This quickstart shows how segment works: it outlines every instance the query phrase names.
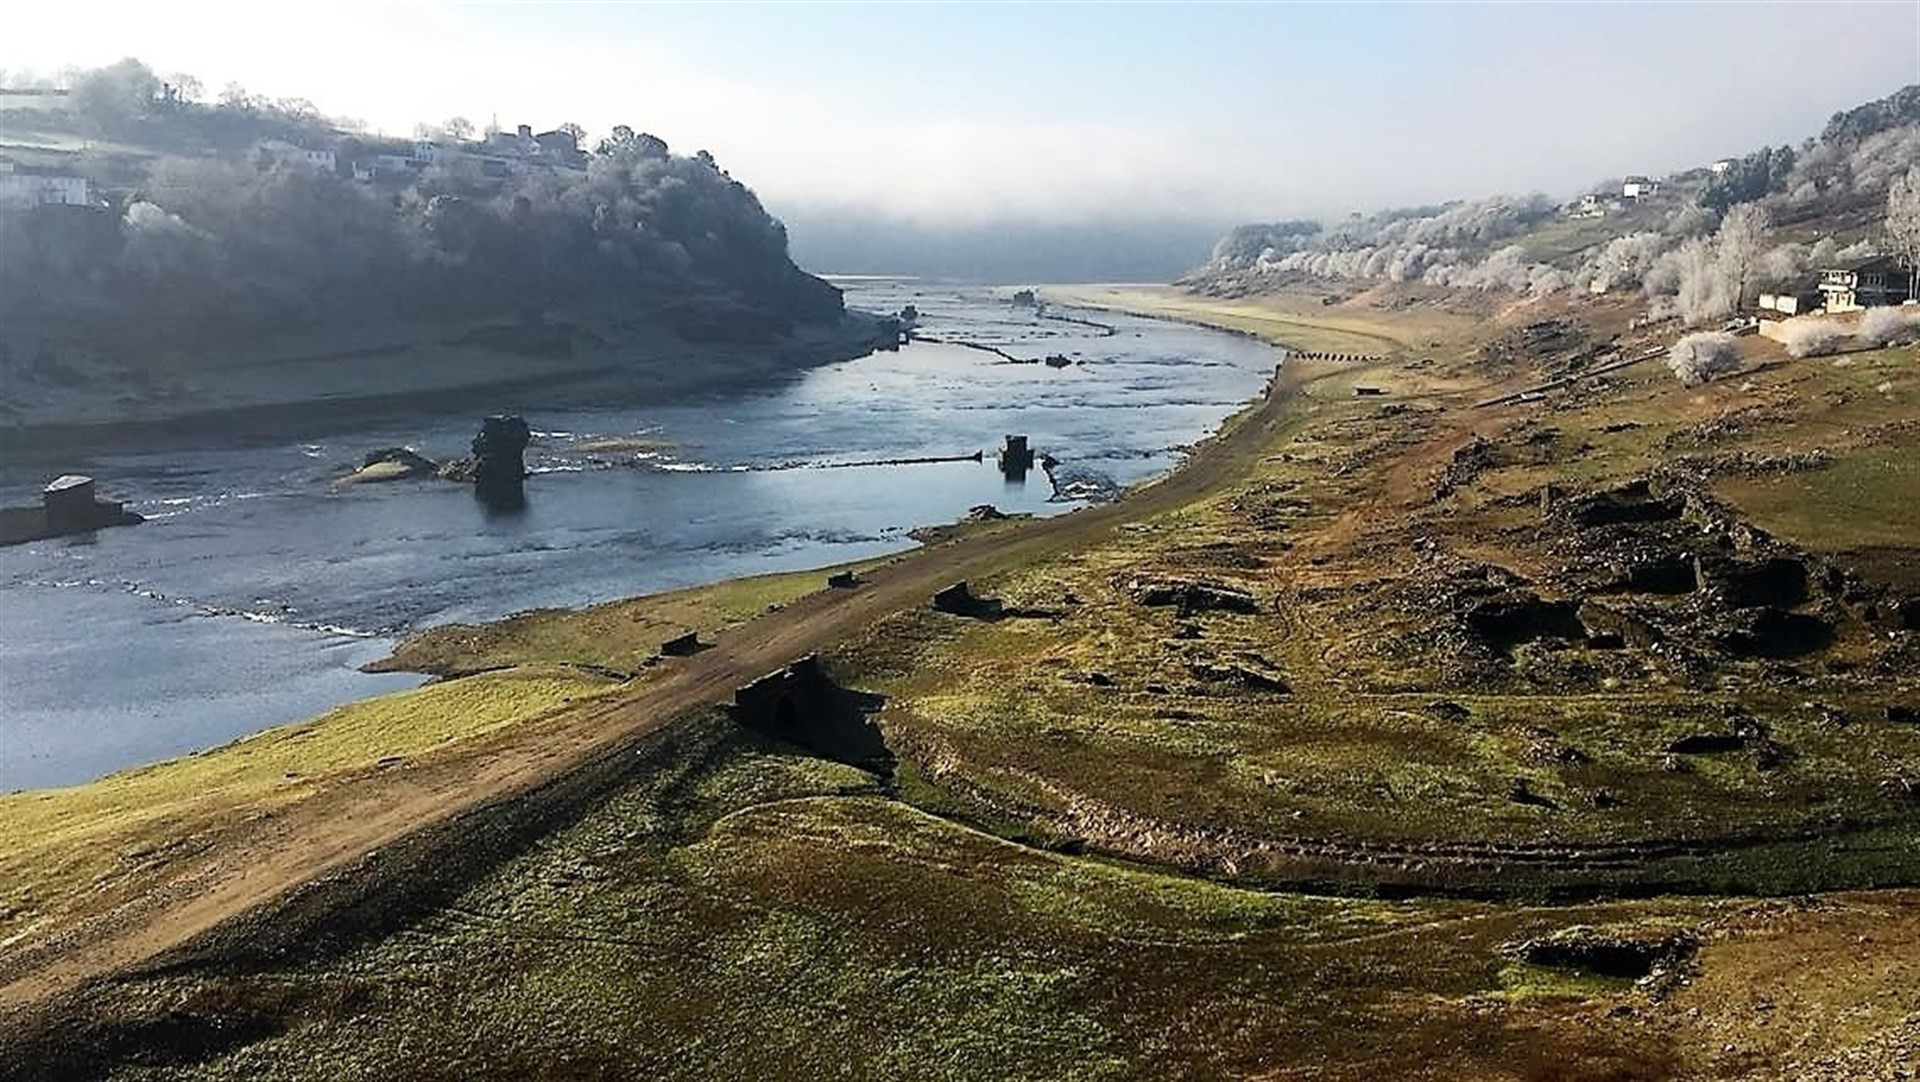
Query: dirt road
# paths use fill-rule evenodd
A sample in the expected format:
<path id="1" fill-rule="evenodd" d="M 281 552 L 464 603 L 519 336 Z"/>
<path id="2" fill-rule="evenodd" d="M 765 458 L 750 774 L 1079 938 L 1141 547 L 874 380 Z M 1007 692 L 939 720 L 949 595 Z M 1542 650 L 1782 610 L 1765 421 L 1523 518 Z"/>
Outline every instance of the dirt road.
<path id="1" fill-rule="evenodd" d="M 370 771 L 272 817 L 239 823 L 206 852 L 182 864 L 135 906 L 108 913 L 8 960 L 0 974 L 0 1009 L 27 1009 L 91 980 L 147 962 L 250 910 L 412 834 L 466 811 L 527 793 L 654 732 L 688 712 L 730 701 L 733 688 L 808 653 L 825 650 L 887 615 L 927 603 L 932 592 L 959 579 L 976 578 L 1098 540 L 1121 524 L 1186 504 L 1245 472 L 1277 436 L 1294 381 L 1283 375 L 1266 398 L 1227 422 L 1221 434 L 1199 445 L 1182 468 L 1109 504 L 929 547 L 872 571 L 856 590 L 824 590 L 719 634 L 712 649 L 673 663 L 675 669 L 612 703 L 603 700 L 551 724 L 520 728 L 507 737 L 426 759 L 405 771 Z"/>

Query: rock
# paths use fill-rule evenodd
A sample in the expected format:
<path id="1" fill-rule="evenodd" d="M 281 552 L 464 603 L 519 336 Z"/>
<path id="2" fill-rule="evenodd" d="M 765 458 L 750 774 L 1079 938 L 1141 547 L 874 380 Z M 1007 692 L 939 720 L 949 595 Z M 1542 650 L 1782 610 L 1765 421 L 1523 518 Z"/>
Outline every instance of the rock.
<path id="1" fill-rule="evenodd" d="M 1225 611 L 1252 614 L 1260 611 L 1258 600 L 1249 592 L 1233 587 L 1181 580 L 1165 580 L 1145 581 L 1136 579 L 1129 583 L 1128 592 L 1137 603 L 1151 607 L 1177 605 L 1182 614 L 1205 611 Z"/>
<path id="2" fill-rule="evenodd" d="M 1532 791 L 1526 778 L 1517 778 L 1509 785 L 1508 798 L 1511 802 L 1524 805 L 1553 809 L 1559 807 L 1553 801 Z"/>
<path id="3" fill-rule="evenodd" d="M 1716 637 L 1724 650 L 1738 657 L 1761 658 L 1790 658 L 1818 652 L 1827 648 L 1835 638 L 1833 628 L 1819 617 L 1775 608 L 1739 609 L 1727 618 Z"/>
<path id="4" fill-rule="evenodd" d="M 1685 964 L 1698 952 L 1699 940 L 1691 931 L 1656 926 L 1619 928 L 1572 926 L 1546 935 L 1504 945 L 1501 952 L 1526 963 L 1553 968 L 1578 970 L 1603 976 L 1638 979 Z"/>
<path id="5" fill-rule="evenodd" d="M 1476 600 L 1470 603 L 1465 615 L 1467 629 L 1499 654 L 1509 654 L 1520 644 L 1549 637 L 1578 643 L 1588 638 L 1588 630 L 1580 620 L 1578 603 L 1568 601 L 1544 601 L 1528 591 L 1514 591 L 1507 594 Z"/>
<path id="6" fill-rule="evenodd" d="M 406 447 L 391 447 L 370 452 L 364 457 L 361 466 L 354 472 L 335 483 L 342 485 L 396 481 L 438 476 L 442 466 Z"/>
<path id="7" fill-rule="evenodd" d="M 1562 741 L 1558 734 L 1544 727 L 1534 726 L 1526 730 L 1528 745 L 1525 755 L 1528 761 L 1541 765 L 1579 765 L 1589 762 L 1590 758 L 1585 752 Z"/>
<path id="8" fill-rule="evenodd" d="M 1702 733 L 1693 734 L 1674 740 L 1667 745 L 1666 751 L 1673 754 L 1696 755 L 1729 753 L 1743 750 L 1747 744 L 1745 739 L 1735 733 Z"/>
<path id="9" fill-rule="evenodd" d="M 1246 690 L 1279 694 L 1290 694 L 1290 686 L 1280 677 L 1239 664 L 1195 662 L 1189 665 L 1189 671 L 1198 679 L 1211 683 L 1228 683 L 1236 685 Z"/>
<path id="10" fill-rule="evenodd" d="M 938 591 L 932 596 L 931 604 L 936 611 L 956 615 L 987 619 L 995 618 L 1004 614 L 1004 605 L 997 599 L 982 598 L 973 594 L 967 581 L 962 580 Z"/>
<path id="11" fill-rule="evenodd" d="M 1551 514 L 1564 519 L 1581 529 L 1626 523 L 1650 523 L 1677 520 L 1685 513 L 1686 501 L 1683 497 L 1654 498 L 1648 481 L 1639 478 L 1608 491 L 1553 502 L 1549 510 Z"/>

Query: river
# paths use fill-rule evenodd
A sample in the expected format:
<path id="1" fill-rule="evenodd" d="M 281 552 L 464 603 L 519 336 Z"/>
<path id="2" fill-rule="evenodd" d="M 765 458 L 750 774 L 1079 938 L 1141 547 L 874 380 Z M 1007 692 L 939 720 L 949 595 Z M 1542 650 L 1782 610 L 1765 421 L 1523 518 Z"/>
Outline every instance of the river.
<path id="1" fill-rule="evenodd" d="M 414 685 L 419 677 L 358 672 L 409 631 L 446 622 L 484 620 L 535 607 L 572 606 L 746 575 L 824 565 L 912 548 L 911 528 L 952 521 L 978 503 L 1048 516 L 1173 468 L 1186 447 L 1259 392 L 1274 368 L 1275 352 L 1252 340 L 1183 325 L 1065 309 L 1044 320 L 975 286 L 907 280 L 844 281 L 850 306 L 884 312 L 915 304 L 927 342 L 798 373 L 789 381 L 721 396 L 594 410 L 543 410 L 536 393 L 512 402 L 539 434 L 529 453 L 528 507 L 515 514 L 488 513 L 464 487 L 436 480 L 334 487 L 370 448 L 408 444 L 437 459 L 463 455 L 479 419 L 465 412 L 287 441 L 189 444 L 60 464 L 98 477 L 102 493 L 149 517 L 142 525 L 0 550 L 0 791 L 67 784 L 218 744 L 373 694 Z M 1059 459 L 1067 493 L 1057 495 L 1042 472 L 1011 483 L 996 471 L 991 450 L 1010 432 Z M 33 502 L 48 465 L 0 462 L 0 504 Z M 840 464 L 966 454 L 981 450 L 984 461 L 832 468 Z M 1073 365 L 1013 364 L 958 340 L 995 346 L 1016 357 L 1069 356 Z M 596 453 L 583 445 L 608 437 L 659 441 L 655 449 Z"/>

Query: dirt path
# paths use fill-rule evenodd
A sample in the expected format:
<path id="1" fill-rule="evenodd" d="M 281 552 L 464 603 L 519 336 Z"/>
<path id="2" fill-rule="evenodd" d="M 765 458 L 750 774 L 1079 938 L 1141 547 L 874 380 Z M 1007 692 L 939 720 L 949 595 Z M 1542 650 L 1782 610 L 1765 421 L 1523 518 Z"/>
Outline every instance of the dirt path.
<path id="1" fill-rule="evenodd" d="M 932 592 L 958 579 L 976 578 L 1100 539 L 1122 523 L 1177 508 L 1244 474 L 1278 435 L 1294 380 L 1282 377 L 1268 397 L 1228 422 L 1222 434 L 1199 445 L 1184 465 L 1163 479 L 1133 490 L 1118 502 L 936 545 L 871 571 L 857 590 L 824 590 L 717 635 L 713 648 L 674 664 L 675 669 L 612 704 L 603 701 L 549 724 L 525 727 L 500 740 L 434 757 L 402 770 L 373 770 L 271 817 L 237 824 L 207 852 L 187 862 L 134 906 L 105 914 L 10 962 L 0 975 L 0 1010 L 26 1009 L 90 980 L 141 964 L 185 943 L 218 924 L 420 830 L 468 810 L 520 795 L 659 729 L 690 711 L 728 702 L 735 687 L 806 654 L 825 650 L 887 615 L 927 603 Z"/>

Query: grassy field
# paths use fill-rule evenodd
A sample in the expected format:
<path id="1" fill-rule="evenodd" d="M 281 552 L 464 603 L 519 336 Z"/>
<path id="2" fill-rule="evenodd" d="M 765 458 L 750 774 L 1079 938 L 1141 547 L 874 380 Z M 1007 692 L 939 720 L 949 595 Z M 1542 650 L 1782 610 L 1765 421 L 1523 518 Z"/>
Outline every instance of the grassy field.
<path id="1" fill-rule="evenodd" d="M 243 821 L 269 817 L 290 805 L 311 798 L 342 779 L 373 770 L 404 769 L 410 760 L 488 737 L 503 727 L 537 725 L 555 713 L 591 702 L 615 686 L 612 681 L 571 671 L 529 668 L 425 687 L 339 708 L 311 721 L 273 729 L 204 753 L 119 773 L 86 785 L 62 789 L 25 791 L 0 796 L 0 948 L 59 923 L 76 903 L 95 907 L 105 898 L 133 895 L 148 888 L 171 862 L 209 848 L 221 831 Z"/>
<path id="2" fill-rule="evenodd" d="M 633 684 L 606 670 L 639 672 L 663 639 L 692 629 L 707 634 L 824 587 L 827 570 L 746 578 L 575 611 L 546 610 L 479 627 L 451 625 L 409 639 L 382 668 L 463 676 L 340 708 L 308 722 L 275 728 L 206 752 L 123 772 L 83 786 L 0 795 L 0 949 L 56 930 L 76 911 L 149 890 L 170 864 L 212 848 L 224 830 L 266 818 L 369 772 L 405 769 L 415 761 L 477 746 L 584 709 Z"/>
<path id="3" fill-rule="evenodd" d="M 1342 312 L 1314 311 L 1318 300 L 1269 297 L 1229 300 L 1196 296 L 1170 287 L 1090 286 L 1048 286 L 1042 295 L 1053 302 L 1180 320 L 1244 332 L 1296 351 L 1350 353 L 1371 355 L 1419 350 L 1443 338 L 1456 338 L 1467 322 L 1429 311 L 1416 318 L 1390 321 Z"/>
<path id="4" fill-rule="evenodd" d="M 453 624 L 434 628 L 405 640 L 392 656 L 369 667 L 376 671 L 411 671 L 453 676 L 524 665 L 570 665 L 630 674 L 640 671 L 666 640 L 691 632 L 708 635 L 824 588 L 826 577 L 839 571 L 858 572 L 879 560 L 800 572 L 748 577 L 716 584 L 598 605 L 578 610 L 537 610 L 482 625 Z"/>

